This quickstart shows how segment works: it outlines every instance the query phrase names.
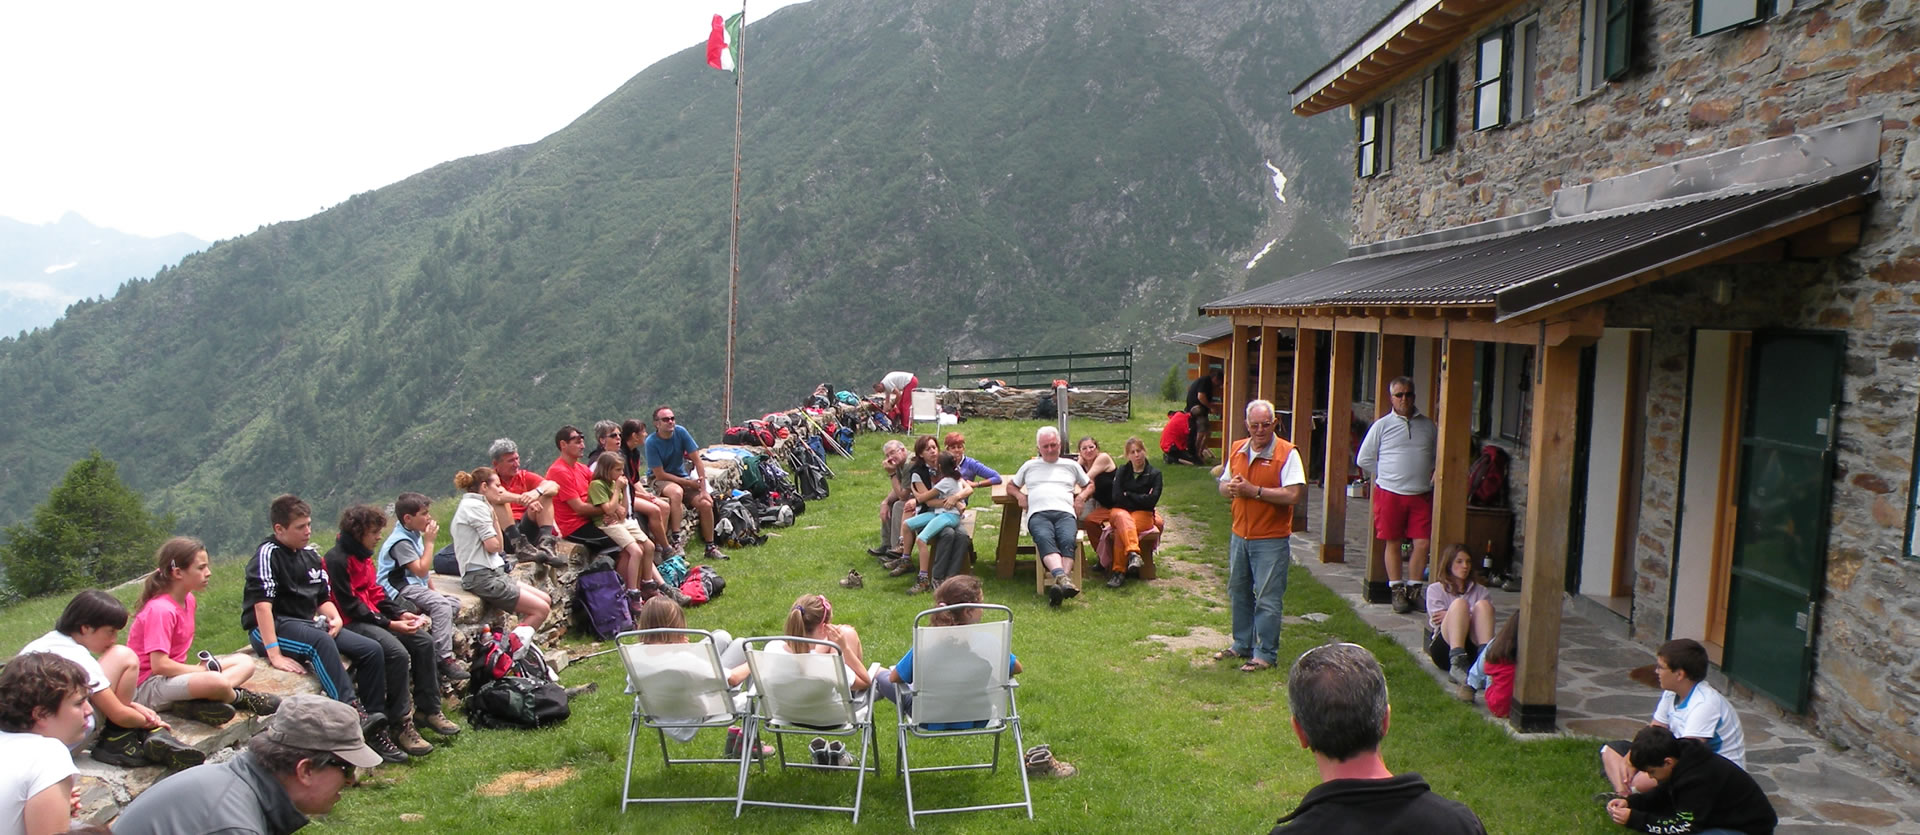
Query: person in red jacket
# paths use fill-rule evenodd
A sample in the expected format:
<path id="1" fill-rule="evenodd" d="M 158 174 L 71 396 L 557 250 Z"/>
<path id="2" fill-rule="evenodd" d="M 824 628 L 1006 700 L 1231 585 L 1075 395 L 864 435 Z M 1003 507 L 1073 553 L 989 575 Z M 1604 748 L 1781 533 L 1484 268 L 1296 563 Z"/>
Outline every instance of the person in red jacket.
<path id="1" fill-rule="evenodd" d="M 440 712 L 438 661 L 431 634 L 431 621 L 424 615 L 406 609 L 379 587 L 373 554 L 384 535 L 385 513 L 372 505 L 354 505 L 343 510 L 336 545 L 322 557 L 333 602 L 341 612 L 346 630 L 381 644 L 386 672 L 384 693 L 365 693 L 365 698 L 387 715 L 394 729 L 392 739 L 406 756 L 425 756 L 435 748 L 417 733 L 415 706 L 428 727 L 442 734 L 459 731 Z M 388 753 L 375 744 L 374 748 L 387 758 Z"/>
<path id="2" fill-rule="evenodd" d="M 1170 465 L 1180 463 L 1204 465 L 1202 459 L 1192 448 L 1191 417 L 1184 411 L 1168 411 L 1166 424 L 1160 436 L 1160 443 L 1165 463 Z"/>

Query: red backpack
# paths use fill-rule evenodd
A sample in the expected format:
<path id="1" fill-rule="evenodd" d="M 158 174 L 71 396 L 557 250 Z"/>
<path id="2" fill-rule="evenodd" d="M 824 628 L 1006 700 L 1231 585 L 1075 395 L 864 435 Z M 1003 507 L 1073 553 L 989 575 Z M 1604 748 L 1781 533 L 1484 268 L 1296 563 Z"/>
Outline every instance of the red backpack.
<path id="1" fill-rule="evenodd" d="M 1469 470 L 1470 490 L 1468 500 L 1469 506 L 1486 507 L 1504 507 L 1507 502 L 1508 474 L 1509 460 L 1506 452 L 1499 446 L 1487 443 Z"/>

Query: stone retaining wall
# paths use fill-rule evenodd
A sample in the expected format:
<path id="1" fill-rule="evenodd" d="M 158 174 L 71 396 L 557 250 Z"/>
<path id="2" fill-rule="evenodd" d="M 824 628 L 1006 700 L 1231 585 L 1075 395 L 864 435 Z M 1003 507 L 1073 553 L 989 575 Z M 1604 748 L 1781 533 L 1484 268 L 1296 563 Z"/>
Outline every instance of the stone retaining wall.
<path id="1" fill-rule="evenodd" d="M 1031 420 L 1041 399 L 1052 396 L 1051 389 L 1018 389 L 1005 387 L 994 389 L 960 389 L 939 391 L 940 403 L 945 410 L 967 419 Z M 1069 417 L 1107 422 L 1123 422 L 1129 419 L 1130 392 L 1123 390 L 1070 390 L 1068 394 Z"/>

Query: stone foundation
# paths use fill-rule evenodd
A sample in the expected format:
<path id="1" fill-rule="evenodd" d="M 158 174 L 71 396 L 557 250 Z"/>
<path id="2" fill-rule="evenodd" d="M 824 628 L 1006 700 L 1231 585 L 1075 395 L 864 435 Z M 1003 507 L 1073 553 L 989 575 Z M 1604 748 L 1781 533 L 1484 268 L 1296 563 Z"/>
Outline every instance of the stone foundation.
<path id="1" fill-rule="evenodd" d="M 1051 389 L 1029 389 L 1000 388 L 944 390 L 939 392 L 940 405 L 947 411 L 966 419 L 1032 420 L 1041 399 L 1052 396 Z M 1108 422 L 1123 422 L 1129 419 L 1130 392 L 1123 390 L 1068 390 L 1069 418 L 1086 419 Z"/>

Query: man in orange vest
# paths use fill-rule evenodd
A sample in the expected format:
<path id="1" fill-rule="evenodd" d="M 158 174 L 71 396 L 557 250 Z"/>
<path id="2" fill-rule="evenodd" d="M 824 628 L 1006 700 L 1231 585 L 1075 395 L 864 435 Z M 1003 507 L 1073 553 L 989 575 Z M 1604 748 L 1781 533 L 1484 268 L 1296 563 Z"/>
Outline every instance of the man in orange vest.
<path id="1" fill-rule="evenodd" d="M 1290 563 L 1291 506 L 1305 498 L 1305 470 L 1293 444 L 1275 435 L 1275 410 L 1270 402 L 1258 399 L 1247 406 L 1245 417 L 1249 437 L 1232 445 L 1217 485 L 1220 494 L 1231 498 L 1229 597 L 1232 605 L 1232 646 L 1215 653 L 1215 660 L 1244 659 L 1241 672 L 1256 672 L 1276 667 L 1283 600 Z"/>

